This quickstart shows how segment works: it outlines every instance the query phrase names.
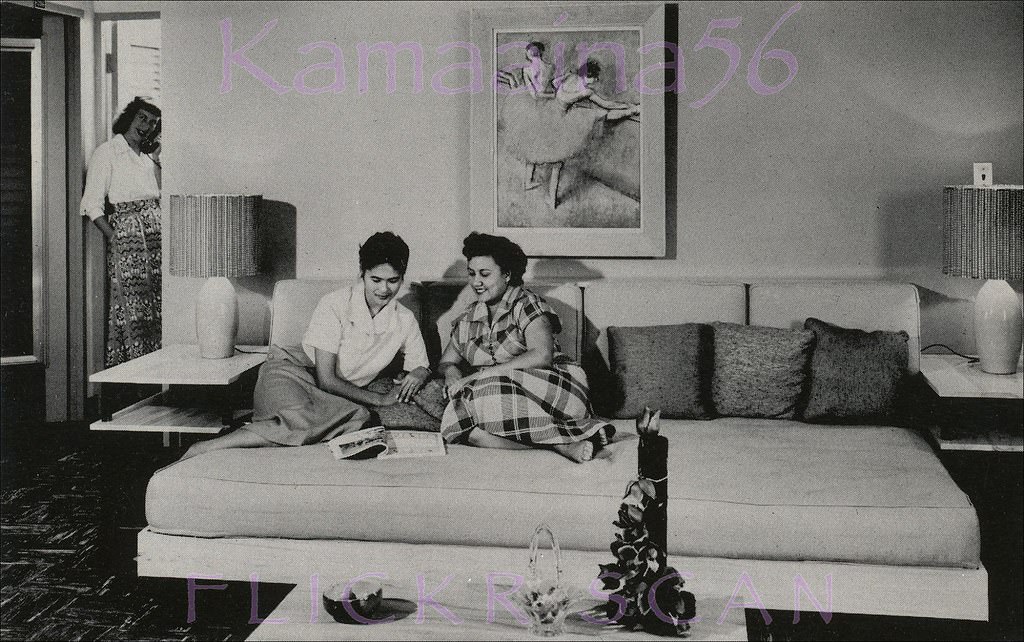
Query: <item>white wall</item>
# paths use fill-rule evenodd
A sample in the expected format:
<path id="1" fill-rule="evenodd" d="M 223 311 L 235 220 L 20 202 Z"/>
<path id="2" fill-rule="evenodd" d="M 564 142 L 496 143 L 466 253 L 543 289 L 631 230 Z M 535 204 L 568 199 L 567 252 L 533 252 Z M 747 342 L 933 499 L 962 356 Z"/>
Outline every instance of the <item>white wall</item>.
<path id="1" fill-rule="evenodd" d="M 775 3 L 681 3 L 677 36 L 685 56 L 686 92 L 679 96 L 675 219 L 669 223 L 670 257 L 662 260 L 542 260 L 533 265 L 536 276 L 658 276 L 742 280 L 777 277 L 879 277 L 911 281 L 923 287 L 924 339 L 972 350 L 971 301 L 980 283 L 941 275 L 941 186 L 970 182 L 973 161 L 993 161 L 997 182 L 1022 183 L 1023 134 L 1022 5 L 965 3 L 805 3 L 769 43 L 794 52 L 801 66 L 794 82 L 776 96 L 758 96 L 746 84 L 746 62 L 761 39 L 793 2 Z M 429 89 L 429 74 L 460 57 L 433 55 L 438 45 L 470 38 L 470 3 L 167 3 L 162 3 L 165 110 L 164 192 L 253 192 L 295 208 L 295 276 L 317 278 L 353 276 L 357 244 L 376 229 L 392 229 L 411 242 L 411 280 L 458 276 L 461 240 L 469 230 L 469 95 L 439 96 Z M 323 51 L 303 57 L 297 49 L 313 41 L 335 42 L 344 52 L 348 86 L 344 93 L 278 95 L 235 66 L 232 91 L 220 94 L 223 54 L 219 21 L 231 18 L 236 48 L 253 37 L 268 20 L 279 20 L 273 31 L 250 51 L 250 58 L 289 87 L 295 72 L 327 58 Z M 368 93 L 357 92 L 357 42 L 417 40 L 424 49 L 428 90 L 414 95 L 408 67 L 400 67 L 397 92 L 386 95 L 379 62 Z M 729 33 L 744 53 L 738 73 L 712 103 L 698 111 L 687 107 L 720 79 L 726 58 L 717 50 L 692 51 L 712 18 L 742 17 L 742 26 Z M 164 336 L 167 343 L 193 341 L 192 301 L 201 281 L 164 276 Z M 280 273 L 242 282 L 243 338 L 259 340 L 266 327 L 266 301 L 273 279 L 291 274 Z"/>

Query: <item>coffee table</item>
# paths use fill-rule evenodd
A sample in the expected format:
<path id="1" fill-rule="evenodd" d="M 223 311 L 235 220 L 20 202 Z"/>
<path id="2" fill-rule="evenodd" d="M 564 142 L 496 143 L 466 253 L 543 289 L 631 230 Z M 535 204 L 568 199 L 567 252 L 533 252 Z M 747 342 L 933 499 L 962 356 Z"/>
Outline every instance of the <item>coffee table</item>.
<path id="1" fill-rule="evenodd" d="M 498 599 L 492 597 L 492 617 L 488 616 L 488 586 L 484 577 L 467 577 L 464 569 L 448 585 L 434 593 L 435 600 L 461 621 L 455 622 L 425 602 L 422 621 L 417 623 L 418 586 L 397 586 L 384 582 L 385 605 L 375 617 L 395 616 L 393 621 L 381 624 L 355 625 L 336 623 L 325 610 L 320 596 L 327 585 L 316 580 L 298 585 L 269 615 L 258 613 L 263 620 L 248 640 L 517 640 L 533 638 L 527 625 L 520 624 Z M 697 591 L 696 596 L 699 621 L 692 626 L 688 640 L 747 640 L 746 618 L 743 608 L 732 608 L 725 613 L 724 622 L 719 620 L 730 600 L 730 594 L 712 595 Z M 575 612 L 566 619 L 565 633 L 555 639 L 580 640 L 608 639 L 637 640 L 671 640 L 643 632 L 628 632 L 619 627 L 590 623 Z M 589 594 L 584 586 L 577 590 L 585 597 L 575 608 L 582 613 L 602 602 Z M 492 594 L 500 594 L 512 590 L 512 579 L 499 576 L 492 581 Z M 425 581 L 426 592 L 437 590 L 440 580 Z"/>

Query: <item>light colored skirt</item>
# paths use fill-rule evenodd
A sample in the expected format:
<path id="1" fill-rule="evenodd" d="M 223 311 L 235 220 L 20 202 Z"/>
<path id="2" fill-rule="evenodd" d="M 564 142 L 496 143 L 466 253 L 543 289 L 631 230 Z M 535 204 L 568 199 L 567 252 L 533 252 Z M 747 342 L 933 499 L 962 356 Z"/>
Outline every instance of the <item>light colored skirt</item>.
<path id="1" fill-rule="evenodd" d="M 361 429 L 371 421 L 371 413 L 367 408 L 347 399 L 322 390 L 317 385 L 314 366 L 301 347 L 283 347 L 274 345 L 270 347 L 267 361 L 261 367 L 254 393 L 253 423 L 241 427 L 279 445 L 292 446 L 312 444 L 327 440 L 337 435 Z"/>

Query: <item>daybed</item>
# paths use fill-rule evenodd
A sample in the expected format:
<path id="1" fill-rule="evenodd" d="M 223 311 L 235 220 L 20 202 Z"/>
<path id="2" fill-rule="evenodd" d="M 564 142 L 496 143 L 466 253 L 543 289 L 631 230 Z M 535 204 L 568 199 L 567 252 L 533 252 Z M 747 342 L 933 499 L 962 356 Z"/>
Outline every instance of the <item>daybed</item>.
<path id="1" fill-rule="evenodd" d="M 626 484 L 636 475 L 636 438 L 631 419 L 616 419 L 618 433 L 608 458 L 577 466 L 553 452 L 484 450 L 454 444 L 445 458 L 338 462 L 324 446 L 216 451 L 168 467 L 153 475 L 146 494 L 148 527 L 139 534 L 139 575 L 184 577 L 192 573 L 247 581 L 254 572 L 263 580 L 308 583 L 312 573 L 358 574 L 379 569 L 400 583 L 432 569 L 440 578 L 464 568 L 522 572 L 529 537 L 538 523 L 547 522 L 560 539 L 568 579 L 586 587 L 609 556 L 614 518 Z M 812 424 L 795 420 L 723 417 L 709 420 L 662 419 L 662 432 L 669 440 L 668 552 L 673 565 L 694 574 L 688 585 L 716 584 L 717 594 L 728 596 L 736 586 L 751 606 L 758 598 L 767 609 L 793 610 L 795 588 L 803 582 L 821 601 L 828 590 L 833 612 L 987 620 L 987 575 L 979 560 L 979 528 L 975 511 L 920 433 L 898 426 Z M 880 282 L 700 283 L 648 280 L 608 280 L 534 288 L 552 301 L 563 322 L 562 349 L 588 363 L 595 399 L 607 399 L 608 327 L 720 322 L 797 329 L 808 316 L 851 328 L 907 332 L 910 373 L 917 373 L 920 342 L 918 293 L 912 285 Z M 343 284 L 329 281 L 284 281 L 276 286 L 271 342 L 296 342 L 319 296 Z M 404 301 L 421 317 L 435 358 L 450 322 L 452 302 L 465 303 L 468 293 L 455 284 L 414 284 Z"/>

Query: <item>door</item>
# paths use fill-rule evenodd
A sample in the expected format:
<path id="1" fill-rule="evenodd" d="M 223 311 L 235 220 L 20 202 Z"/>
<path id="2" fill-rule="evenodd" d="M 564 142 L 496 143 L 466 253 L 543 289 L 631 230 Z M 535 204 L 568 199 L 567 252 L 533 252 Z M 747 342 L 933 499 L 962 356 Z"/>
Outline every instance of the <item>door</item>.
<path id="1" fill-rule="evenodd" d="M 80 318 L 71 312 L 82 307 L 68 304 L 82 291 L 71 288 L 81 270 L 68 268 L 81 262 L 80 239 L 70 229 L 69 189 L 80 190 L 78 181 L 69 181 L 67 165 L 80 159 L 79 129 L 78 19 L 5 3 L 3 15 L 0 78 L 3 108 L 0 220 L 0 243 L 2 270 L 0 274 L 0 332 L 3 351 L 0 360 L 0 391 L 4 421 L 58 422 L 81 416 L 83 393 L 81 382 L 83 333 Z"/>
<path id="2" fill-rule="evenodd" d="M 0 101 L 0 260 L 0 331 L 2 346 L 1 357 L 4 423 L 26 420 L 43 414 L 46 318 L 43 309 L 44 284 L 43 246 L 42 133 L 41 38 L 3 38 L 0 54 Z"/>

